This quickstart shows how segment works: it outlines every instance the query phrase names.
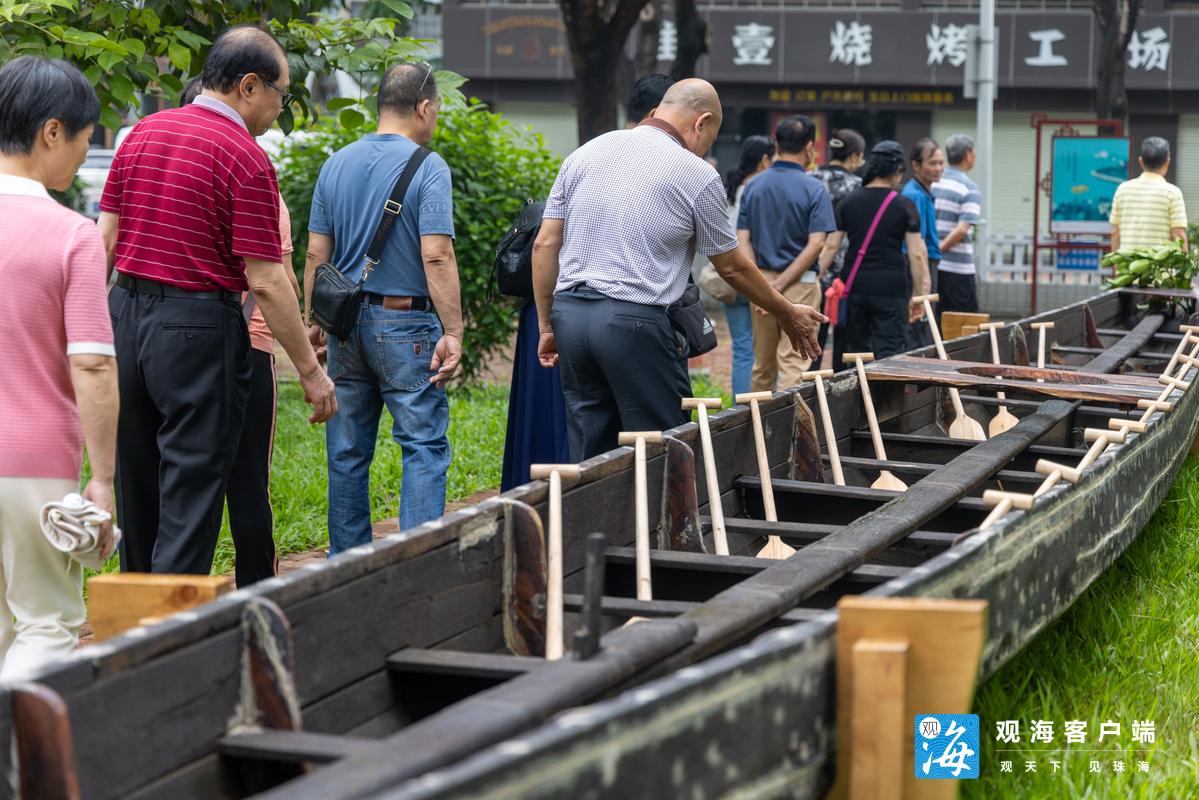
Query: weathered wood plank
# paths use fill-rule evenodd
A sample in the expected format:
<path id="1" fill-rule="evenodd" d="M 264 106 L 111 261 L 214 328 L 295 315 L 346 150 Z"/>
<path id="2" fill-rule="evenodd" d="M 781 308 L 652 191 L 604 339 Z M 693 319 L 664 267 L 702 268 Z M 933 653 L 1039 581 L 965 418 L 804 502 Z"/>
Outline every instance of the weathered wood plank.
<path id="1" fill-rule="evenodd" d="M 304 731 L 262 731 L 264 732 L 241 733 L 224 737 L 217 742 L 217 751 L 226 758 L 293 763 L 328 763 L 342 759 L 360 751 L 369 740 L 341 735 L 322 734 Z"/>
<path id="2" fill-rule="evenodd" d="M 1153 380 L 1127 375 L 1094 375 L 1059 369 L 979 364 L 969 362 L 920 359 L 900 355 L 874 363 L 866 367 L 869 380 L 910 382 L 954 387 L 987 388 L 1008 393 L 1022 392 L 1076 400 L 1087 400 L 1134 405 L 1141 399 L 1155 399 L 1161 387 Z"/>
<path id="3" fill-rule="evenodd" d="M 440 649 L 405 648 L 387 658 L 386 667 L 393 672 L 407 674 L 411 673 L 466 677 L 480 677 L 499 681 L 511 679 L 543 666 L 547 662 L 542 658 L 502 654 L 478 653 Z"/>
<path id="4" fill-rule="evenodd" d="M 545 663 L 543 667 L 469 698 L 320 771 L 261 795 L 259 800 L 326 800 L 331 797 L 360 797 L 454 761 L 539 723 L 558 711 L 587 702 L 618 683 L 636 675 L 647 666 L 686 645 L 694 637 L 695 624 L 675 619 L 650 620 L 614 631 L 604 638 L 604 647 L 593 659 L 582 661 L 567 659 Z"/>
<path id="5" fill-rule="evenodd" d="M 679 616 L 698 608 L 702 604 L 694 602 L 674 600 L 639 600 L 635 598 L 604 596 L 602 608 L 604 615 L 622 619 L 633 617 L 658 618 Z M 779 617 L 778 622 L 783 625 L 796 624 L 814 619 L 820 612 L 814 609 L 796 608 Z M 576 612 L 582 609 L 582 595 L 568 593 L 564 598 L 564 605 L 567 611 Z"/>

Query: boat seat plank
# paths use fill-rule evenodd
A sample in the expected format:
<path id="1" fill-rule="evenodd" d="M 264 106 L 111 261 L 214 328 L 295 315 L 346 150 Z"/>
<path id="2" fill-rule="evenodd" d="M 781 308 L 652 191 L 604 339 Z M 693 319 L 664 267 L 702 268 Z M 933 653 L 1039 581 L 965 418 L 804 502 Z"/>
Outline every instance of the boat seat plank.
<path id="1" fill-rule="evenodd" d="M 1145 378 L 1116 374 L 1080 373 L 1072 370 L 981 364 L 975 362 L 937 360 L 900 355 L 870 364 L 865 368 L 871 380 L 976 388 L 986 387 L 1007 392 L 1022 392 L 1076 400 L 1105 401 L 1133 405 L 1140 399 L 1155 399 L 1161 387 L 1154 381 Z"/>
<path id="2" fill-rule="evenodd" d="M 763 537 L 776 534 L 792 547 L 802 548 L 819 541 L 839 530 L 842 526 L 787 522 L 771 522 L 763 520 L 738 518 L 725 518 L 726 528 L 730 534 Z M 959 534 L 924 530 L 914 532 L 896 544 L 875 556 L 875 560 L 888 563 L 915 566 L 951 547 Z M 710 518 L 702 517 L 704 526 L 710 526 Z"/>
<path id="3" fill-rule="evenodd" d="M 752 576 L 779 562 L 772 559 L 763 559 L 746 556 L 720 556 L 708 554 L 651 550 L 651 569 L 656 573 L 663 570 L 685 571 L 697 573 Z M 865 564 L 842 577 L 850 582 L 874 585 L 904 574 L 909 570 L 903 567 Z M 632 547 L 609 547 L 605 552 L 609 565 L 636 565 L 636 549 Z"/>
<path id="4" fill-rule="evenodd" d="M 920 434 L 884 433 L 882 434 L 889 457 L 896 459 L 926 463 L 944 464 L 972 448 L 977 442 Z M 1034 444 L 1016 455 L 1006 467 L 1026 471 L 1033 470 L 1037 460 L 1042 458 L 1076 464 L 1087 452 L 1082 449 L 1038 444 Z M 849 433 L 849 446 L 843 448 L 843 452 L 851 452 L 856 456 L 872 456 L 874 452 L 869 431 L 854 430 Z"/>
<path id="5" fill-rule="evenodd" d="M 1101 354 L 1106 351 L 1106 348 L 1058 345 L 1054 344 L 1053 351 L 1057 353 L 1075 355 L 1095 356 Z M 1132 358 L 1141 359 L 1150 359 L 1168 361 L 1173 356 L 1172 352 L 1141 350 Z"/>
<path id="6" fill-rule="evenodd" d="M 870 458 L 847 456 L 840 456 L 842 467 L 875 471 L 885 469 L 897 474 L 929 475 L 942 465 L 907 461 L 881 460 Z M 1044 478 L 1038 473 L 1029 471 L 1005 469 L 996 473 L 995 478 L 1001 481 L 1040 483 Z M 830 463 L 830 458 L 826 455 L 822 457 L 826 463 Z"/>
<path id="7" fill-rule="evenodd" d="M 406 648 L 387 657 L 386 666 L 390 671 L 398 673 L 414 673 L 505 680 L 513 678 L 545 665 L 545 659 L 534 657 L 449 650 L 414 648 Z"/>
<path id="8" fill-rule="evenodd" d="M 635 616 L 651 618 L 678 616 L 698 608 L 702 603 L 672 600 L 639 600 L 635 598 L 604 596 L 602 606 L 603 615 L 612 617 L 627 618 Z M 786 624 L 794 624 L 814 619 L 820 612 L 815 609 L 797 608 L 780 617 L 780 622 Z M 564 609 L 570 612 L 580 612 L 583 605 L 583 596 L 579 594 L 564 594 Z"/>
<path id="9" fill-rule="evenodd" d="M 308 762 L 315 763 L 331 763 L 359 752 L 371 740 L 355 737 L 300 731 L 268 730 L 259 732 L 236 734 L 223 737 L 217 743 L 217 751 L 225 756 L 233 758 L 290 763 Z"/>

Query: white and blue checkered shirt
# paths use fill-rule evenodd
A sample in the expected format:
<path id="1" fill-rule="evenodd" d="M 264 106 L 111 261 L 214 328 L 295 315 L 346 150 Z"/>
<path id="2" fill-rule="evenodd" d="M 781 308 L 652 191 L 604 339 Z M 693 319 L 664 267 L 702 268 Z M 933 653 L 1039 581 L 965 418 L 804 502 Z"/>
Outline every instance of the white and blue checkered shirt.
<path id="1" fill-rule="evenodd" d="M 678 300 L 684 290 L 696 252 L 706 257 L 730 251 L 739 244 L 729 219 L 727 198 L 717 171 L 703 159 L 695 156 L 665 131 L 644 124 L 636 129 L 609 132 L 583 145 L 565 160 L 545 205 L 544 218 L 564 220 L 564 237 L 555 292 L 583 283 L 612 299 L 662 307 Z"/>

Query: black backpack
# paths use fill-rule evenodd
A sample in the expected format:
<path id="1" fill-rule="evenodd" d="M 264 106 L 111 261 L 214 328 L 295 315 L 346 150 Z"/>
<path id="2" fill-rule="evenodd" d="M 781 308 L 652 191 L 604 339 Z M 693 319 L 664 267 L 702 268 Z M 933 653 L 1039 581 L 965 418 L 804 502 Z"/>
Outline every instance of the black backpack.
<path id="1" fill-rule="evenodd" d="M 492 287 L 498 285 L 499 293 L 506 296 L 533 299 L 532 272 L 532 248 L 540 229 L 545 203 L 530 198 L 514 223 L 497 247 L 489 294 Z"/>

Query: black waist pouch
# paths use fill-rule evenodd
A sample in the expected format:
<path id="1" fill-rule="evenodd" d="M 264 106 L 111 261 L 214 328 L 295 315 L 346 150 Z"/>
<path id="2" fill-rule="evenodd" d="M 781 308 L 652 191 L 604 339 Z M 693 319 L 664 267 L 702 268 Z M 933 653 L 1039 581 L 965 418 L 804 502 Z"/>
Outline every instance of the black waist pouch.
<path id="1" fill-rule="evenodd" d="M 667 314 L 678 339 L 685 344 L 685 353 L 688 358 L 696 357 L 712 350 L 718 345 L 714 325 L 703 307 L 700 290 L 696 284 L 689 279 L 686 287 L 680 299 L 667 307 Z"/>

